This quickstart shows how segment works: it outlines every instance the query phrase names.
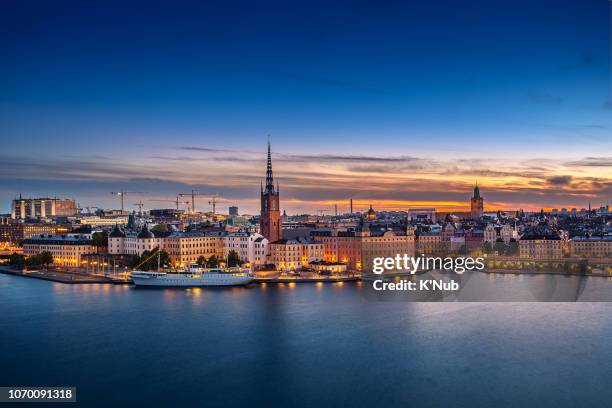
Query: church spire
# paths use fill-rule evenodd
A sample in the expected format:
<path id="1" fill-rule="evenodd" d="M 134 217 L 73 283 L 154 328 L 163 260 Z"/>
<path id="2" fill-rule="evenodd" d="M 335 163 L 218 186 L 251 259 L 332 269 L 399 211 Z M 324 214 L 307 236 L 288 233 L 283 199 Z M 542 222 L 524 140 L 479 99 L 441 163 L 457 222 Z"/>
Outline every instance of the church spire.
<path id="1" fill-rule="evenodd" d="M 268 192 L 274 192 L 274 184 L 272 167 L 271 152 L 271 147 L 269 137 L 268 138 L 268 152 L 267 161 L 266 182 L 266 187 L 265 191 Z"/>

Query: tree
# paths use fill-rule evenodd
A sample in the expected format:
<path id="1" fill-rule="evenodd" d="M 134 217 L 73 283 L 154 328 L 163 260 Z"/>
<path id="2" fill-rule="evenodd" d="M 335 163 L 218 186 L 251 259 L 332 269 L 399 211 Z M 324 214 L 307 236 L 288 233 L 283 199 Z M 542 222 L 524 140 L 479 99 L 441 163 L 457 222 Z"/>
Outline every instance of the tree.
<path id="1" fill-rule="evenodd" d="M 496 241 L 492 249 L 500 255 L 502 255 L 504 254 L 506 250 L 506 246 L 503 240 L 499 240 L 497 241 Z"/>
<path id="2" fill-rule="evenodd" d="M 206 267 L 207 261 L 205 257 L 203 256 L 199 256 L 196 262 L 200 267 Z"/>
<path id="3" fill-rule="evenodd" d="M 488 241 L 484 243 L 483 248 L 483 252 L 488 254 L 493 252 L 493 248 L 490 242 L 488 242 Z"/>
<path id="4" fill-rule="evenodd" d="M 171 231 L 170 230 L 167 224 L 158 224 L 151 228 L 151 232 L 155 233 L 156 232 L 165 233 L 169 231 Z"/>
<path id="5" fill-rule="evenodd" d="M 150 251 L 144 251 L 141 256 L 135 256 L 130 264 L 132 268 L 144 271 L 148 271 L 157 270 L 158 266 L 158 256 L 157 249 Z M 160 266 L 165 267 L 169 266 L 171 261 L 169 256 L 167 252 L 162 249 L 159 254 Z"/>
<path id="6" fill-rule="evenodd" d="M 218 258 L 214 255 L 212 255 L 207 261 L 207 267 L 210 268 L 215 268 L 219 267 L 219 262 Z"/>
<path id="7" fill-rule="evenodd" d="M 39 254 L 41 263 L 44 267 L 48 267 L 49 265 L 53 263 L 54 260 L 52 255 L 50 252 L 46 252 L 46 251 Z"/>
<path id="8" fill-rule="evenodd" d="M 101 232 L 96 232 L 92 234 L 92 245 L 96 247 L 107 247 L 108 245 L 108 237 L 107 232 L 103 231 Z"/>
<path id="9" fill-rule="evenodd" d="M 26 262 L 25 257 L 21 254 L 15 252 L 10 255 L 9 262 L 10 265 L 18 269 L 23 269 L 23 266 L 24 268 Z"/>
<path id="10" fill-rule="evenodd" d="M 231 250 L 228 254 L 228 266 L 230 267 L 241 266 L 243 263 L 238 254 L 235 250 Z"/>

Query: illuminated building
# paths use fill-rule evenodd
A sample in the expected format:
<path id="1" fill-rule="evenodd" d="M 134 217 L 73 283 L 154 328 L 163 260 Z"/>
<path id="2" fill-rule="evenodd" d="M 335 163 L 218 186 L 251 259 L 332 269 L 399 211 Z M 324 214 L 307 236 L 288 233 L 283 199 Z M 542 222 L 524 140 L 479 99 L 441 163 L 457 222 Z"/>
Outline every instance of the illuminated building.
<path id="1" fill-rule="evenodd" d="M 49 252 L 53 256 L 54 264 L 68 266 L 77 266 L 81 265 L 81 257 L 82 255 L 96 252 L 96 248 L 92 245 L 91 235 L 87 234 L 67 234 L 69 235 L 59 236 L 36 237 L 25 239 L 22 243 L 25 257 L 29 257 L 44 252 Z"/>
<path id="2" fill-rule="evenodd" d="M 14 219 L 25 219 L 30 218 L 34 219 L 41 218 L 63 217 L 76 216 L 77 214 L 77 206 L 75 201 L 71 199 L 45 198 L 34 198 L 26 199 L 21 197 L 12 201 L 11 218 Z"/>
<path id="3" fill-rule="evenodd" d="M 260 234 L 243 232 L 238 232 L 234 233 L 227 233 L 223 235 L 223 254 L 224 258 L 227 258 L 230 251 L 235 251 L 241 260 L 249 263 L 254 267 L 263 266 L 267 261 L 266 257 L 268 248 L 268 240 Z"/>
<path id="4" fill-rule="evenodd" d="M 371 204 L 370 207 L 367 212 L 366 215 L 367 220 L 372 221 L 374 221 L 376 218 L 376 213 L 373 209 Z"/>
<path id="5" fill-rule="evenodd" d="M 129 215 L 117 215 L 105 216 L 89 215 L 84 216 L 80 216 L 77 218 L 77 222 L 82 225 L 89 225 L 93 227 L 100 226 L 109 226 L 118 224 L 121 225 L 125 225 L 128 223 Z"/>
<path id="6" fill-rule="evenodd" d="M 145 225 L 139 233 L 132 232 L 124 233 L 117 224 L 109 235 L 108 240 L 108 250 L 109 254 L 117 255 L 121 254 L 132 255 L 136 255 L 140 256 L 145 251 L 150 251 L 162 245 L 162 237 L 156 237 L 154 233 L 150 231 L 146 225 Z"/>
<path id="7" fill-rule="evenodd" d="M 309 267 L 310 262 L 315 262 L 322 261 L 324 257 L 324 245 L 320 242 L 308 239 L 299 238 L 297 239 L 284 239 L 278 240 L 269 244 L 270 258 L 270 262 L 274 264 L 279 271 L 291 271 Z"/>
<path id="8" fill-rule="evenodd" d="M 0 242 L 10 242 L 15 244 L 19 244 L 25 239 L 42 235 L 52 235 L 65 234 L 71 231 L 68 226 L 43 223 L 24 223 L 9 219 L 4 219 L 4 221 L 0 223 Z"/>
<path id="9" fill-rule="evenodd" d="M 595 258 L 599 258 L 612 257 L 612 236 L 597 236 L 585 237 L 579 236 L 570 240 L 570 256 L 574 257 Z"/>
<path id="10" fill-rule="evenodd" d="M 374 257 L 394 257 L 398 254 L 414 256 L 415 250 L 415 242 L 414 227 L 409 224 L 404 232 L 387 229 L 371 231 L 369 223 L 363 221 L 359 228 L 344 230 L 335 229 L 311 231 L 311 236 L 324 245 L 324 260 L 328 262 L 340 262 L 347 265 L 348 270 L 371 273 Z"/>
<path id="11" fill-rule="evenodd" d="M 557 259 L 561 258 L 563 254 L 562 250 L 563 246 L 561 238 L 553 231 L 545 229 L 533 229 L 524 234 L 519 241 L 519 252 L 521 258 L 538 260 L 539 259 Z"/>
<path id="12" fill-rule="evenodd" d="M 271 156 L 270 144 L 268 141 L 267 173 L 266 171 L 266 184 L 265 189 L 261 188 L 261 205 L 260 228 L 260 233 L 270 242 L 279 241 L 282 237 L 282 229 L 279 204 L 279 189 L 274 187 Z"/>

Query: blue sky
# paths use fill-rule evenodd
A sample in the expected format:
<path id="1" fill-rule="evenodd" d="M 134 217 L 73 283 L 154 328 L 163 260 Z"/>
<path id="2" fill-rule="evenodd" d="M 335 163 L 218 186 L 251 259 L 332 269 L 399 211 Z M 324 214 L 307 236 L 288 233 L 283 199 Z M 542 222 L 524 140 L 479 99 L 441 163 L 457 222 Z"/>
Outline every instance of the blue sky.
<path id="1" fill-rule="evenodd" d="M 610 48 L 610 2 L 606 0 L 583 1 L 480 1 L 392 2 L 382 5 L 372 2 L 309 2 L 305 3 L 107 2 L 97 7 L 74 2 L 8 2 L 0 19 L 2 61 L 0 67 L 0 135 L 3 144 L 0 177 L 0 211 L 7 210 L 15 194 L 72 196 L 85 205 L 116 205 L 108 192 L 122 188 L 148 191 L 143 200 L 170 197 L 194 186 L 223 195 L 246 210 L 256 211 L 258 180 L 264 173 L 263 160 L 267 134 L 271 134 L 286 206 L 292 212 L 307 211 L 352 197 L 387 208 L 423 204 L 454 208 L 469 195 L 469 186 L 478 178 L 491 203 L 499 207 L 584 206 L 589 199 L 601 204 L 611 201 L 612 123 Z M 295 162 L 295 155 L 309 156 L 308 160 Z M 316 160 L 326 154 L 339 160 Z"/>

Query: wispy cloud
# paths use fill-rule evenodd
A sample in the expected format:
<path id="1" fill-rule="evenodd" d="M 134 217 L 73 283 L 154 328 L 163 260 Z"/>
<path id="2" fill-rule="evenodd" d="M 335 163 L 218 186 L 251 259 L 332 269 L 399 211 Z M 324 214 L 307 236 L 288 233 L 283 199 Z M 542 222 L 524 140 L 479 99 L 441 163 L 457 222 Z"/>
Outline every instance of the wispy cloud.
<path id="1" fill-rule="evenodd" d="M 574 167 L 612 167 L 612 157 L 587 157 L 580 160 L 572 161 L 564 163 L 565 166 Z"/>
<path id="2" fill-rule="evenodd" d="M 273 153 L 275 176 L 280 182 L 284 206 L 295 211 L 299 208 L 310 211 L 322 202 L 343 202 L 351 198 L 389 208 L 400 205 L 424 205 L 460 209 L 467 206 L 471 188 L 477 179 L 489 205 L 535 208 L 542 206 L 575 206 L 588 200 L 605 202 L 612 194 L 612 177 L 601 169 L 612 165 L 611 157 L 588 157 L 572 160 L 537 159 L 524 161 L 487 159 L 483 158 L 447 160 L 401 155 L 389 156 L 367 155 L 291 154 Z M 97 200 L 103 203 L 116 204 L 108 192 L 121 188 L 147 192 L 147 198 L 170 197 L 193 188 L 220 193 L 233 202 L 256 211 L 259 186 L 265 171 L 265 153 L 235 150 L 229 155 L 226 150 L 202 147 L 191 155 L 156 155 L 145 158 L 134 157 L 130 161 L 96 158 L 81 161 L 68 157 L 38 159 L 0 154 L 0 191 L 6 203 L 22 190 L 34 194 L 52 191 L 56 194 L 66 191 L 95 205 Z M 19 180 L 14 179 L 13 174 L 20 174 Z"/>

